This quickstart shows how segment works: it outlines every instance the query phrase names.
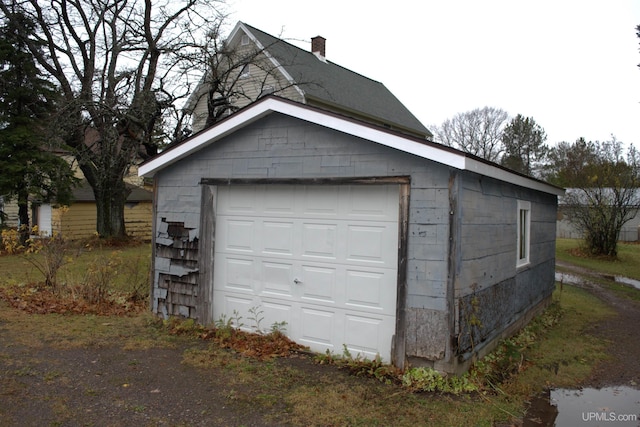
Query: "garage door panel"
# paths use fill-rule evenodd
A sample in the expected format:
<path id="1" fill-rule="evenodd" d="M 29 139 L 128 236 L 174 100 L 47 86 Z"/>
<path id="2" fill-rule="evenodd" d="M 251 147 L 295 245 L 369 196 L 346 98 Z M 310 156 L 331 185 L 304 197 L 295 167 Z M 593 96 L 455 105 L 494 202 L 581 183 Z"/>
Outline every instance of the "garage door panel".
<path id="1" fill-rule="evenodd" d="M 350 224 L 346 232 L 347 240 L 347 252 L 346 257 L 347 261 L 353 261 L 369 263 L 381 265 L 387 265 L 393 269 L 397 257 L 395 243 L 397 240 L 397 228 L 393 232 L 387 224 L 363 225 L 358 225 Z"/>
<path id="2" fill-rule="evenodd" d="M 300 342 L 313 348 L 321 348 L 324 346 L 333 348 L 336 314 L 334 311 L 326 310 L 320 310 L 307 306 L 301 307 L 301 318 L 300 316 L 301 331 Z"/>
<path id="3" fill-rule="evenodd" d="M 338 273 L 336 268 L 318 266 L 302 265 L 300 277 L 300 296 L 302 300 L 313 301 L 323 304 L 335 304 L 336 297 L 335 292 Z"/>
<path id="4" fill-rule="evenodd" d="M 354 219 L 377 220 L 382 220 L 397 221 L 398 210 L 397 197 L 397 187 L 385 186 L 386 187 L 376 186 L 350 186 L 348 189 L 349 193 L 347 200 L 347 216 Z M 380 197 L 380 192 L 384 192 L 384 198 Z"/>
<path id="5" fill-rule="evenodd" d="M 217 206 L 218 209 L 217 214 L 231 214 L 235 215 L 242 214 L 254 214 L 257 210 L 257 204 L 259 200 L 257 196 L 259 187 L 253 186 L 234 186 L 233 188 L 229 187 L 218 187 L 218 198 L 224 198 L 226 204 Z"/>
<path id="6" fill-rule="evenodd" d="M 317 218 L 328 217 L 337 217 L 340 212 L 340 189 L 335 186 L 300 186 L 302 193 L 301 198 L 301 212 L 304 216 Z"/>
<path id="7" fill-rule="evenodd" d="M 244 258 L 224 257 L 219 264 L 216 273 L 217 274 L 221 284 L 226 288 L 232 290 L 239 291 L 254 292 L 255 281 L 254 278 L 254 272 L 255 260 L 251 258 Z"/>
<path id="8" fill-rule="evenodd" d="M 275 185 L 264 185 L 258 187 L 262 190 L 261 192 L 263 203 L 263 208 L 257 213 L 262 213 L 269 216 L 281 216 L 285 217 L 294 216 L 298 210 L 296 206 L 296 199 L 290 196 L 289 187 L 291 186 Z"/>
<path id="9" fill-rule="evenodd" d="M 262 286 L 262 292 L 266 294 L 277 294 L 283 297 L 292 297 L 293 273 L 293 265 L 290 263 L 267 261 L 261 261 L 260 279 Z"/>
<path id="10" fill-rule="evenodd" d="M 380 318 L 351 315 L 346 315 L 344 324 L 345 326 L 345 344 L 350 353 L 355 357 L 360 354 L 370 359 L 375 358 L 377 353 L 380 352 L 381 334 L 385 332 L 384 327 L 384 319 Z"/>
<path id="11" fill-rule="evenodd" d="M 282 327 L 285 333 L 291 333 L 291 325 L 294 323 L 292 317 L 292 304 L 285 304 L 280 301 L 267 298 L 263 298 L 261 308 L 263 317 L 260 326 L 263 332 L 268 332 L 275 325 Z"/>
<path id="12" fill-rule="evenodd" d="M 334 223 L 330 224 L 316 223 L 304 223 L 300 226 L 302 227 L 301 256 L 335 259 L 338 257 L 338 226 Z"/>
<path id="13" fill-rule="evenodd" d="M 248 253 L 255 252 L 255 242 L 254 237 L 256 234 L 256 221 L 244 219 L 232 219 L 228 217 L 220 217 L 219 226 L 216 231 L 219 233 L 217 236 L 219 242 L 224 242 L 224 248 L 219 248 L 227 251 L 242 252 Z"/>
<path id="14" fill-rule="evenodd" d="M 268 255 L 285 255 L 292 256 L 294 249 L 294 225 L 293 221 L 287 222 L 265 220 L 262 224 L 263 230 L 262 237 L 262 252 Z"/>
<path id="15" fill-rule="evenodd" d="M 346 273 L 345 300 L 345 305 L 352 307 L 355 310 L 364 311 L 383 312 L 392 315 L 395 311 L 395 306 L 391 306 L 391 301 L 395 300 L 392 295 L 389 295 L 389 288 L 393 289 L 394 276 L 391 272 L 377 271 L 348 270 Z"/>
<path id="16" fill-rule="evenodd" d="M 253 296 L 247 295 L 242 295 L 220 291 L 218 292 L 214 292 L 214 312 L 220 313 L 217 318 L 214 318 L 215 321 L 222 321 L 224 322 L 231 321 L 233 326 L 238 327 L 244 330 L 251 330 L 251 326 L 246 321 L 249 310 L 256 306 L 256 302 Z"/>
<path id="17" fill-rule="evenodd" d="M 258 186 L 220 186 L 216 200 L 216 227 L 213 268 L 214 274 L 213 318 L 218 319 L 223 314 L 229 316 L 236 309 L 246 322 L 252 317 L 250 310 L 263 312 L 262 329 L 267 330 L 275 323 L 286 322 L 285 331 L 290 338 L 316 351 L 342 353 L 342 346 L 346 344 L 354 356 L 361 354 L 372 359 L 378 352 L 385 361 L 390 359 L 392 338 L 395 332 L 395 319 L 397 284 L 398 208 L 398 186 L 345 186 L 262 185 Z"/>

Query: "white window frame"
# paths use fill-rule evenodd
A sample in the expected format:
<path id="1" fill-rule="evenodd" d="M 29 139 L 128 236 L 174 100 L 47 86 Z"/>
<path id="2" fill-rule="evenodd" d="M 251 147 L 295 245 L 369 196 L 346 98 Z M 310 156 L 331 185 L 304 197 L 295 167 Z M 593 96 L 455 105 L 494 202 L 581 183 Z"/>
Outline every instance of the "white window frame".
<path id="1" fill-rule="evenodd" d="M 530 239 L 531 223 L 531 202 L 518 200 L 517 205 L 517 231 L 516 229 L 517 241 L 516 249 L 517 261 L 516 266 L 519 268 L 528 265 L 530 262 L 530 251 L 531 243 Z"/>

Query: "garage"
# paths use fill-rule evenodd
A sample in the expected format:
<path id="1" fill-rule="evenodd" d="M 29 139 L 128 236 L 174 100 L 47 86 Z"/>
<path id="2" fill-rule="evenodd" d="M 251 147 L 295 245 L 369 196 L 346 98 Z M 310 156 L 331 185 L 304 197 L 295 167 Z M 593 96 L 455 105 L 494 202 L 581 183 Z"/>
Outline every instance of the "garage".
<path id="1" fill-rule="evenodd" d="M 215 241 L 213 265 L 213 319 L 230 319 L 247 330 L 268 330 L 275 324 L 282 325 L 290 338 L 314 351 L 342 354 L 344 344 L 351 354 L 372 358 L 377 355 L 389 362 L 395 328 L 397 292 L 399 185 L 218 185 L 215 199 Z"/>
<path id="2" fill-rule="evenodd" d="M 353 357 L 380 358 L 398 367 L 427 366 L 448 373 L 461 372 L 548 304 L 554 288 L 557 199 L 563 190 L 475 157 L 429 141 L 272 96 L 263 99 L 166 150 L 140 167 L 141 175 L 154 179 L 153 278 L 150 309 L 162 317 L 181 316 L 209 326 L 223 319 L 245 329 L 267 331 L 274 325 L 282 325 L 287 336 L 317 352 L 341 355 L 345 345 Z M 524 240 L 528 258 L 517 256 Z"/>

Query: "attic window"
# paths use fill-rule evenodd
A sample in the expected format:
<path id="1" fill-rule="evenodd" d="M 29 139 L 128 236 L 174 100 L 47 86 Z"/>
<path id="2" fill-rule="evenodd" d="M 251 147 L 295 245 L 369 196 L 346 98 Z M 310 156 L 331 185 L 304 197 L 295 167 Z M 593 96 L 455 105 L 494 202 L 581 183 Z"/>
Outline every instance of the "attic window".
<path id="1" fill-rule="evenodd" d="M 250 76 L 250 64 L 245 64 L 241 70 L 240 75 L 241 78 L 246 78 Z"/>
<path id="2" fill-rule="evenodd" d="M 241 37 L 241 45 L 244 46 L 248 45 L 249 43 L 249 36 L 245 34 Z"/>
<path id="3" fill-rule="evenodd" d="M 264 86 L 258 98 L 261 98 L 267 95 L 271 94 L 275 92 L 275 90 L 274 86 Z"/>

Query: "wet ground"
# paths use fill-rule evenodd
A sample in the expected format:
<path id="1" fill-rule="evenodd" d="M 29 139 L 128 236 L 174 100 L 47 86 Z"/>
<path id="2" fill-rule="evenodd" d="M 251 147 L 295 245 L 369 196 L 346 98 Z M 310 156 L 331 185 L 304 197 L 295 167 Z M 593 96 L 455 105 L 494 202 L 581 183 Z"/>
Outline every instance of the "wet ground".
<path id="1" fill-rule="evenodd" d="M 591 332 L 612 342 L 609 351 L 611 358 L 600 365 L 585 383 L 582 388 L 570 390 L 562 389 L 553 389 L 532 400 L 530 408 L 523 422 L 523 427 L 606 426 L 640 426 L 640 306 L 638 302 L 618 296 L 600 282 L 604 280 L 620 283 L 640 289 L 640 281 L 623 277 L 602 275 L 572 266 L 559 263 L 556 281 L 581 287 L 589 291 L 614 308 L 618 314 L 602 324 L 597 325 Z"/>

